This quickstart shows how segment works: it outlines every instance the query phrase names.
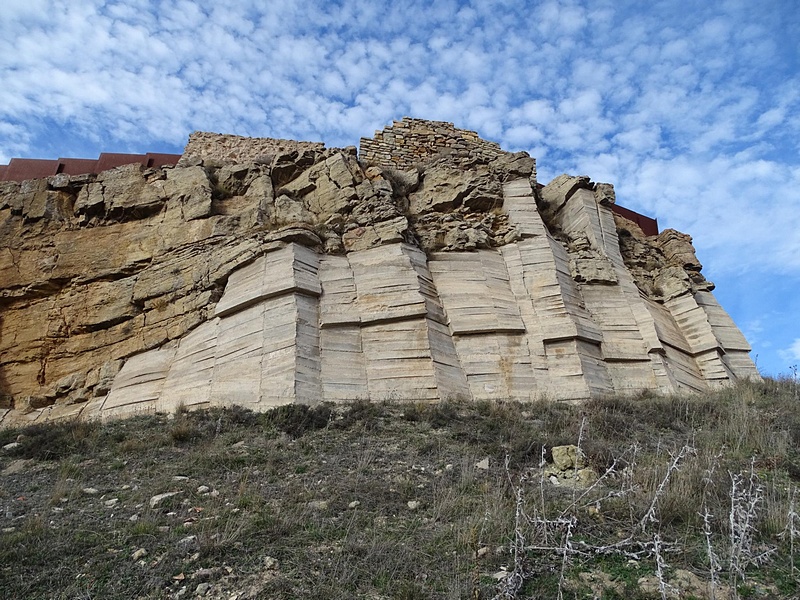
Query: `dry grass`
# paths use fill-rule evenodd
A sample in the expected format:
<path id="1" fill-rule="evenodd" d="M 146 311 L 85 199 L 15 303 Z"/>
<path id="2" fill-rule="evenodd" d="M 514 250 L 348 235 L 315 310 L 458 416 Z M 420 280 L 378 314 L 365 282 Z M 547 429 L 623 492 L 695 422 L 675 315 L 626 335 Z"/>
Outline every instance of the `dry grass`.
<path id="1" fill-rule="evenodd" d="M 775 597 L 798 595 L 800 520 L 796 517 L 800 431 L 796 381 L 748 382 L 704 396 L 607 398 L 578 407 L 555 402 L 509 403 L 372 404 L 362 401 L 340 406 L 286 407 L 261 415 L 237 408 L 145 417 L 104 425 L 71 424 L 0 431 L 0 446 L 19 439 L 19 447 L 0 453 L 0 472 L 22 464 L 21 471 L 0 475 L 0 598 L 191 598 L 201 583 L 209 583 L 208 598 L 273 598 L 404 598 L 583 597 L 591 592 L 581 573 L 600 572 L 614 585 L 602 597 L 648 598 L 638 580 L 660 574 L 665 587 L 680 567 L 741 598 L 766 590 Z M 602 482 L 592 488 L 575 490 L 552 485 L 539 466 L 550 460 L 552 447 L 578 442 Z M 515 585 L 492 577 L 505 569 L 520 576 Z M 181 492 L 150 508 L 150 497 L 173 490 Z M 143 547 L 148 554 L 136 562 L 131 555 Z"/>

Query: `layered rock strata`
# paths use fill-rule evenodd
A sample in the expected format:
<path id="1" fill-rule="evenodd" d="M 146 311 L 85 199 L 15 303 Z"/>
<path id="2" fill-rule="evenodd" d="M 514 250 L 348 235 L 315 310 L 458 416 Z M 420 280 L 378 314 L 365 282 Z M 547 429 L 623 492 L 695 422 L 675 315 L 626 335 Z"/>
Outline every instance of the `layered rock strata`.
<path id="1" fill-rule="evenodd" d="M 689 237 L 671 230 L 647 237 L 636 224 L 612 213 L 613 186 L 563 174 L 543 188 L 535 182 L 535 161 L 523 153 L 435 153 L 426 137 L 418 154 L 429 159 L 405 170 L 359 159 L 355 148 L 335 149 L 278 140 L 257 140 L 212 134 L 194 134 L 179 164 L 154 169 L 132 164 L 98 174 L 0 183 L 0 422 L 6 425 L 64 418 L 106 418 L 186 407 L 241 405 L 260 410 L 285 403 L 350 400 L 529 399 L 579 400 L 616 392 L 702 390 L 742 377 L 757 377 L 747 342 L 711 293 L 713 286 L 703 278 Z"/>

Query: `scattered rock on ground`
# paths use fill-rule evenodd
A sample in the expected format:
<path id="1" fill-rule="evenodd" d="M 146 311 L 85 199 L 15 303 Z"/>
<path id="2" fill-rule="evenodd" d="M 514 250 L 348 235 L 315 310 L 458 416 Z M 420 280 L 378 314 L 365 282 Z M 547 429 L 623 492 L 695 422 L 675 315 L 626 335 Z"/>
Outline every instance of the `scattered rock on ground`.
<path id="1" fill-rule="evenodd" d="M 177 495 L 183 493 L 182 491 L 175 491 L 173 492 L 167 492 L 153 496 L 149 502 L 151 508 L 155 508 L 162 502 L 166 499 Z"/>
<path id="2" fill-rule="evenodd" d="M 140 548 L 133 552 L 132 557 L 131 555 L 132 560 L 137 561 L 147 556 L 148 554 L 147 550 L 144 548 Z"/>

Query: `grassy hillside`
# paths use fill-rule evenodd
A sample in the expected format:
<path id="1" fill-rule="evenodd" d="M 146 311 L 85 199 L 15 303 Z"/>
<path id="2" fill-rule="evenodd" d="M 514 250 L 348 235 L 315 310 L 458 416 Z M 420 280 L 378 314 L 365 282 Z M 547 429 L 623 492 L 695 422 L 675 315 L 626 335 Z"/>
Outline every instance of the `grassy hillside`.
<path id="1" fill-rule="evenodd" d="M 141 417 L 107 424 L 71 423 L 0 432 L 0 598 L 404 598 L 786 598 L 800 595 L 800 498 L 800 385 L 788 379 L 750 382 L 702 396 L 610 398 L 576 406 L 549 401 L 530 403 L 355 404 L 313 407 L 288 406 L 260 415 L 238 408 Z M 573 444 L 586 469 L 559 471 L 553 464 L 553 448 Z"/>

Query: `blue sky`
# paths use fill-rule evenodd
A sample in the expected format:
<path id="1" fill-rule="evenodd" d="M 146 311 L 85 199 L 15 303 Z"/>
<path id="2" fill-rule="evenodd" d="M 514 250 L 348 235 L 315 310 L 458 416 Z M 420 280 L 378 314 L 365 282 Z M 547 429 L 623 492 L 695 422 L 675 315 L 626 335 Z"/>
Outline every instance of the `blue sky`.
<path id="1" fill-rule="evenodd" d="M 796 0 L 730 1 L 549 0 L 411 1 L 296 1 L 4 0 L 0 16 L 0 164 L 13 157 L 95 157 L 101 152 L 179 152 L 193 130 L 323 141 L 329 146 L 357 145 L 359 139 L 405 115 L 453 122 L 513 150 L 526 150 L 537 159 L 540 182 L 565 172 L 615 184 L 619 204 L 658 218 L 661 225 L 692 234 L 706 277 L 717 283 L 716 295 L 752 343 L 759 368 L 768 375 L 787 374 L 800 360 L 800 12 Z"/>

